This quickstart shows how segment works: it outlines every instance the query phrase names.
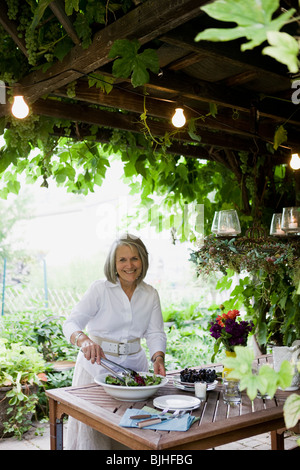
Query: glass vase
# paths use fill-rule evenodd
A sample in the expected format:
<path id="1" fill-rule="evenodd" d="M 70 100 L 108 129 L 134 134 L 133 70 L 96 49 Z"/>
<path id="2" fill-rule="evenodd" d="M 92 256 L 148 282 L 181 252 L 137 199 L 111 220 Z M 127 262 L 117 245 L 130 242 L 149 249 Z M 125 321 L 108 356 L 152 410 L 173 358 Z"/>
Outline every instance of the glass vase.
<path id="1" fill-rule="evenodd" d="M 230 351 L 226 350 L 225 352 L 226 358 L 231 357 L 236 357 L 236 353 L 234 351 Z M 228 373 L 232 371 L 232 369 L 225 367 L 223 367 L 222 376 L 223 380 L 224 378 Z"/>

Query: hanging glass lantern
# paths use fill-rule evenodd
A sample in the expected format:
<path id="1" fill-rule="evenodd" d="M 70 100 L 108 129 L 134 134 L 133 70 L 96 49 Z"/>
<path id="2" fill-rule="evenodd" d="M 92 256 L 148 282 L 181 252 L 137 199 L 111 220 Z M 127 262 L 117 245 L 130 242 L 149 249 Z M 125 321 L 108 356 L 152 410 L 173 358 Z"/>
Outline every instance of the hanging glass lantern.
<path id="1" fill-rule="evenodd" d="M 295 233 L 293 234 L 300 232 L 300 207 L 287 207 L 283 209 L 281 221 L 281 228 L 284 232 L 289 233 Z"/>
<path id="2" fill-rule="evenodd" d="M 211 228 L 211 231 L 214 233 L 218 233 L 218 225 L 219 215 L 219 211 L 215 211 L 213 220 Z"/>
<path id="3" fill-rule="evenodd" d="M 218 226 L 218 230 L 217 234 L 221 236 L 235 236 L 242 232 L 241 231 L 239 219 L 236 210 L 224 210 L 219 212 Z"/>
<path id="4" fill-rule="evenodd" d="M 275 236 L 284 236 L 285 234 L 285 232 L 281 229 L 281 225 L 282 213 L 274 213 L 272 217 L 272 219 L 270 227 L 270 235 Z"/>

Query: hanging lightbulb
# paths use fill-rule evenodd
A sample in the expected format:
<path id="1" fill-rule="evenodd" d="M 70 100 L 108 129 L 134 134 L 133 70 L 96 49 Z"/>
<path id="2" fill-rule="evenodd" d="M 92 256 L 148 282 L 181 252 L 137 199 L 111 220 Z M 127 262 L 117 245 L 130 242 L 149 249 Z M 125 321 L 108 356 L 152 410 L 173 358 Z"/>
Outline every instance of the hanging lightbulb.
<path id="1" fill-rule="evenodd" d="M 184 111 L 183 108 L 177 108 L 176 107 L 175 112 L 172 118 L 172 123 L 174 126 L 179 128 L 184 126 L 186 119 L 184 115 Z"/>
<path id="2" fill-rule="evenodd" d="M 24 119 L 29 113 L 29 108 L 25 101 L 23 96 L 21 95 L 15 95 L 12 107 L 12 113 L 16 118 L 20 119 Z"/>
<path id="3" fill-rule="evenodd" d="M 298 154 L 299 153 L 295 153 L 294 155 L 293 153 L 290 161 L 290 165 L 292 169 L 296 170 L 300 169 L 300 158 Z"/>

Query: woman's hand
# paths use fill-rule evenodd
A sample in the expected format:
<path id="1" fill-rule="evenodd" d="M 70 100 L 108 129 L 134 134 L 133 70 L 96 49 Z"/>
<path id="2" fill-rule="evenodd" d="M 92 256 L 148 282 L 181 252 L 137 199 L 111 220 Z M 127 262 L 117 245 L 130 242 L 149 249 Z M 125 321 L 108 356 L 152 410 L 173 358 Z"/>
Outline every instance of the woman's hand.
<path id="1" fill-rule="evenodd" d="M 78 338 L 77 345 L 81 350 L 87 360 L 90 360 L 93 365 L 95 362 L 100 365 L 101 361 L 101 357 L 105 357 L 105 355 L 101 347 L 96 343 L 91 340 L 87 335 L 83 334 Z M 71 340 L 72 342 L 72 338 L 71 336 Z"/>
<path id="2" fill-rule="evenodd" d="M 164 361 L 164 357 L 162 355 L 158 355 L 154 357 L 153 362 L 154 374 L 165 376 L 166 376 L 166 373 Z"/>

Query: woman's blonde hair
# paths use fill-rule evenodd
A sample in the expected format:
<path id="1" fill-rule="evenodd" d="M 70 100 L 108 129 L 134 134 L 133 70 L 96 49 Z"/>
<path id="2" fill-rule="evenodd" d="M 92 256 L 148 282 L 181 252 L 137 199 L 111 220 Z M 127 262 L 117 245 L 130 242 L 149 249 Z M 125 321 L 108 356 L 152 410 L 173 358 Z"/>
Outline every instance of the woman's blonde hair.
<path id="1" fill-rule="evenodd" d="M 109 281 L 115 284 L 117 281 L 118 276 L 116 270 L 116 251 L 118 247 L 122 245 L 126 245 L 130 247 L 134 247 L 137 249 L 142 262 L 142 270 L 141 274 L 137 280 L 137 283 L 141 282 L 145 277 L 149 266 L 148 255 L 147 249 L 141 239 L 133 235 L 125 233 L 114 241 L 108 253 L 104 267 L 104 273 L 108 281 Z"/>

